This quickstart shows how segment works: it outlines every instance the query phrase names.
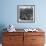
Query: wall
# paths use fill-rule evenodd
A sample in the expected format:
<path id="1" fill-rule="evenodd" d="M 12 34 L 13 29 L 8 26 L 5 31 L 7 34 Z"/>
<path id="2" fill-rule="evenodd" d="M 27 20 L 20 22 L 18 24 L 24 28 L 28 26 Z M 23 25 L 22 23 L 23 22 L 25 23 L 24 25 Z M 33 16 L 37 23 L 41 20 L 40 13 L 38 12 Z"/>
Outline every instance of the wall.
<path id="1" fill-rule="evenodd" d="M 45 22 L 46 18 L 46 12 L 45 14 L 46 10 L 46 5 L 45 7 L 46 1 L 44 0 L 34 0 L 36 1 L 32 0 L 2 0 L 0 1 L 1 3 L 1 8 L 0 21 L 0 26 L 2 24 L 6 26 L 10 24 L 12 24 L 17 28 L 23 28 L 36 27 L 42 27 L 46 28 L 46 20 Z M 32 5 L 35 4 L 35 23 L 18 23 L 17 20 L 17 5 Z"/>

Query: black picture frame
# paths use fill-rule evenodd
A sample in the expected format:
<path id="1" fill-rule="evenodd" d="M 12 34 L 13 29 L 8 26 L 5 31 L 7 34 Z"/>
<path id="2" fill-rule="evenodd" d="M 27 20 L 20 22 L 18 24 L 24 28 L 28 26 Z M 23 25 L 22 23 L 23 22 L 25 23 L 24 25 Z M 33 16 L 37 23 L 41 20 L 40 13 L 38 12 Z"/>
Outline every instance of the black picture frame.
<path id="1" fill-rule="evenodd" d="M 17 22 L 22 23 L 34 23 L 35 21 L 35 5 L 17 5 Z"/>

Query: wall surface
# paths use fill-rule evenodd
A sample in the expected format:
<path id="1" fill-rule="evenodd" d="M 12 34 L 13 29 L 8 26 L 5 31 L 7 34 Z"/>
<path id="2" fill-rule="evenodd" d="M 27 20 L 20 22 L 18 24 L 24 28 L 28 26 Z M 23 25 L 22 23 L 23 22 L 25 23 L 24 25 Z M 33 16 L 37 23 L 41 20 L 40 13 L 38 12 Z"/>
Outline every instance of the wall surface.
<path id="1" fill-rule="evenodd" d="M 10 24 L 12 24 L 17 28 L 27 28 L 31 27 L 29 28 L 33 27 L 33 28 L 37 27 L 41 27 L 46 28 L 46 7 L 45 3 L 46 5 L 46 0 L 0 0 L 0 8 L 1 6 L 0 13 L 1 11 L 0 18 L 0 27 L 2 23 L 2 26 L 6 26 Z M 17 5 L 35 5 L 35 23 L 18 23 L 17 20 Z"/>

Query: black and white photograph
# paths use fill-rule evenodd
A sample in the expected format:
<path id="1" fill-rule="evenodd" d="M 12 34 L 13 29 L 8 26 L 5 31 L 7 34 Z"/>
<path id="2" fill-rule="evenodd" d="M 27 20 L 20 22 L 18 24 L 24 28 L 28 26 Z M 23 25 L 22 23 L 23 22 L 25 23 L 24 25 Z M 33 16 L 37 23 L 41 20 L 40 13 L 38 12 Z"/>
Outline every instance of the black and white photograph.
<path id="1" fill-rule="evenodd" d="M 30 23 L 35 22 L 35 5 L 17 5 L 17 21 L 19 22 L 23 22 L 21 23 L 26 22 L 24 23 L 28 22 L 26 23 L 32 22 Z"/>

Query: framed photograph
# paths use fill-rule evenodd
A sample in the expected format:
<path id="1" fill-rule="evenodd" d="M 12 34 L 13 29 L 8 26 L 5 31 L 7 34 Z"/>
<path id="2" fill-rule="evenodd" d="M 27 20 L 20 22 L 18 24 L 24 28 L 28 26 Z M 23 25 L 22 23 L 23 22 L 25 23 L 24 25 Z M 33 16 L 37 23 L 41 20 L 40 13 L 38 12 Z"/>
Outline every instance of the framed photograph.
<path id="1" fill-rule="evenodd" d="M 17 21 L 23 23 L 31 23 L 35 22 L 35 5 L 17 5 Z"/>

